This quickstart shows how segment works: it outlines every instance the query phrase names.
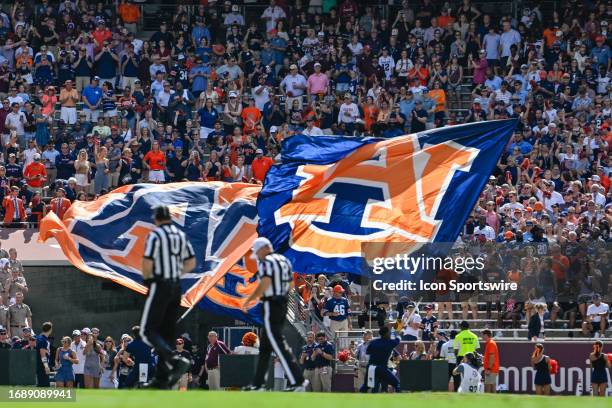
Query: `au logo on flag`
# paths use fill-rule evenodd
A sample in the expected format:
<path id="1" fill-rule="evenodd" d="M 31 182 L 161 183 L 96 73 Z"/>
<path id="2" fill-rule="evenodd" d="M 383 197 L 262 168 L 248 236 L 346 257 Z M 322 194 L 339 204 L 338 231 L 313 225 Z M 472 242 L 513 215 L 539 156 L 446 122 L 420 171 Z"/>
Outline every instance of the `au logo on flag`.
<path id="1" fill-rule="evenodd" d="M 393 256 L 384 249 L 403 242 L 411 247 L 423 242 L 453 242 L 516 126 L 515 120 L 493 121 L 436 129 L 426 132 L 386 140 L 362 138 L 294 136 L 284 141 L 282 164 L 271 168 L 258 200 L 259 234 L 265 236 L 290 259 L 296 271 L 309 273 L 356 272 L 362 270 L 364 257 Z M 363 243 L 384 243 L 370 247 L 377 253 L 363 253 Z"/>
<path id="2" fill-rule="evenodd" d="M 478 153 L 477 149 L 463 146 L 454 142 L 420 147 L 417 134 L 365 145 L 336 164 L 322 165 L 301 165 L 295 173 L 304 179 L 294 193 L 293 199 L 276 211 L 275 220 L 277 225 L 288 223 L 292 226 L 291 248 L 315 252 L 324 257 L 348 257 L 361 255 L 360 240 L 398 242 L 425 242 L 434 239 L 440 221 L 435 220 L 436 211 L 455 171 L 469 171 L 472 162 Z"/>
<path id="3" fill-rule="evenodd" d="M 82 271 L 113 281 L 141 293 L 146 293 L 146 288 L 142 283 L 141 265 L 147 236 L 154 227 L 151 217 L 152 209 L 161 204 L 169 206 L 174 224 L 186 233 L 195 250 L 197 265 L 194 271 L 181 277 L 184 306 L 197 305 L 221 314 L 229 314 L 245 320 L 258 321 L 255 312 L 245 316 L 240 310 L 243 300 L 255 287 L 251 279 L 256 268 L 241 260 L 250 248 L 250 244 L 256 237 L 257 210 L 255 204 L 261 186 L 238 183 L 211 182 L 207 183 L 177 183 L 161 185 L 143 184 L 122 187 L 93 202 L 78 202 L 70 208 L 62 221 L 52 214 L 44 219 L 41 225 L 41 239 L 55 236 L 70 261 Z"/>

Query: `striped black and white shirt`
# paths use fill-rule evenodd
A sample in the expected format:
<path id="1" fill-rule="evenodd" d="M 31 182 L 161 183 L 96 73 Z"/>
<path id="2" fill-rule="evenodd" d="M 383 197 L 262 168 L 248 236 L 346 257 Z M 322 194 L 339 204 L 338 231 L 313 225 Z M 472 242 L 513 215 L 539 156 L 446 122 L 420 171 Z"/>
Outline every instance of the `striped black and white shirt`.
<path id="1" fill-rule="evenodd" d="M 194 251 L 185 234 L 173 225 L 167 224 L 159 226 L 149 233 L 145 248 L 144 257 L 153 261 L 153 278 L 160 279 L 178 281 L 183 271 L 183 262 L 195 256 Z"/>
<path id="2" fill-rule="evenodd" d="M 262 296 L 263 301 L 264 299 L 280 296 L 286 296 L 291 286 L 292 278 L 292 266 L 289 260 L 285 256 L 275 253 L 273 253 L 266 256 L 264 260 L 258 260 L 258 275 L 259 279 L 266 277 L 271 277 L 271 283 Z"/>

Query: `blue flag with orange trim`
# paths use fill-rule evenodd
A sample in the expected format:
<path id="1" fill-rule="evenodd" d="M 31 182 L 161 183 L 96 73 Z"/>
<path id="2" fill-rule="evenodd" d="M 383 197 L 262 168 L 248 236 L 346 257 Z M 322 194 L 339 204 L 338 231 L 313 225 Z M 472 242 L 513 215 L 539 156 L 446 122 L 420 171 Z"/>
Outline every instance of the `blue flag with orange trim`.
<path id="1" fill-rule="evenodd" d="M 253 306 L 246 315 L 239 310 L 244 300 L 258 285 L 253 276 L 256 271 L 255 261 L 246 256 L 256 236 L 257 213 L 255 202 L 261 187 L 253 184 L 214 182 L 203 183 L 194 182 L 157 185 L 153 184 L 143 184 L 123 186 L 92 202 L 75 202 L 61 220 L 52 212 L 41 221 L 40 239 L 44 241 L 51 236 L 55 237 L 70 262 L 84 272 L 113 281 L 140 293 L 146 293 L 147 289 L 142 283 L 141 265 L 147 235 L 155 226 L 152 219 L 153 208 L 162 204 L 169 206 L 174 224 L 185 232 L 193 247 L 196 254 L 197 265 L 194 271 L 181 277 L 181 283 L 183 294 L 182 305 L 186 307 L 196 306 L 218 314 L 229 315 L 244 321 L 259 323 L 261 314 L 258 306 Z"/>
<path id="2" fill-rule="evenodd" d="M 364 273 L 364 256 L 368 259 L 393 255 L 388 247 L 404 244 L 408 247 L 426 243 L 445 243 L 454 242 L 516 127 L 517 121 L 513 119 L 482 122 L 441 128 L 419 133 L 387 139 L 338 137 L 312 137 L 297 135 L 283 140 L 281 164 L 270 168 L 257 203 L 259 217 L 258 234 L 270 239 L 275 248 L 290 259 L 295 271 L 303 273 Z M 365 244 L 370 244 L 369 253 L 364 253 Z"/>

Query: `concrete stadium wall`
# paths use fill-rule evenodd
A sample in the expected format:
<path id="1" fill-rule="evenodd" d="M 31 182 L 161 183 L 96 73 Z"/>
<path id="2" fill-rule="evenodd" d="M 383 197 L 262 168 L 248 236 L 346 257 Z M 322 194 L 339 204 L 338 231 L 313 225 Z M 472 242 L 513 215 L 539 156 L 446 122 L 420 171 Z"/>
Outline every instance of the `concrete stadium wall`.
<path id="1" fill-rule="evenodd" d="M 24 274 L 30 291 L 26 296 L 25 302 L 32 309 L 34 330 L 38 333 L 43 322 L 50 321 L 54 324 L 54 335 L 56 339 L 65 335 L 70 335 L 73 329 L 87 327 L 98 327 L 103 335 L 110 335 L 117 339 L 124 333 L 129 333 L 132 326 L 139 323 L 141 312 L 145 297 L 110 281 L 98 278 L 81 272 L 71 266 L 25 266 Z M 203 312 L 199 310 L 193 310 L 179 329 L 179 333 L 189 332 L 194 341 L 205 341 L 208 330 L 214 326 L 233 325 L 233 320 Z"/>

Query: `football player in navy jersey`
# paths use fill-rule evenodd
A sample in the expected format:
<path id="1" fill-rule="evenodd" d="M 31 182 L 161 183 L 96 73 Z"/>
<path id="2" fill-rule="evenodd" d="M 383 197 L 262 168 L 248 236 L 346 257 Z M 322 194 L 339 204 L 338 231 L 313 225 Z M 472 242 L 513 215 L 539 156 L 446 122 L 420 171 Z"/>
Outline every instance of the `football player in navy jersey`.
<path id="1" fill-rule="evenodd" d="M 388 327 L 385 326 L 380 329 L 379 333 L 380 337 L 370 342 L 366 352 L 369 356 L 369 360 L 364 383 L 359 392 L 366 393 L 370 388 L 374 394 L 380 391 L 386 392 L 389 385 L 393 386 L 396 392 L 400 392 L 400 384 L 399 380 L 388 367 L 388 363 L 395 349 L 400 342 L 400 338 L 393 335 Z M 375 371 L 372 380 L 371 370 Z"/>
<path id="2" fill-rule="evenodd" d="M 51 370 L 50 371 L 51 364 L 50 360 L 51 352 L 51 345 L 49 338 L 52 332 L 53 326 L 51 322 L 45 322 L 42 326 L 42 331 L 36 338 L 36 359 L 37 363 L 36 367 L 37 379 L 37 387 L 50 387 L 50 382 L 49 377 Z"/>
<path id="3" fill-rule="evenodd" d="M 344 290 L 341 285 L 335 285 L 333 288 L 333 294 L 331 298 L 326 301 L 324 308 L 324 315 L 330 318 L 330 328 L 334 333 L 338 331 L 348 331 L 350 327 L 349 323 L 350 307 L 347 298 L 343 296 L 344 294 Z"/>

